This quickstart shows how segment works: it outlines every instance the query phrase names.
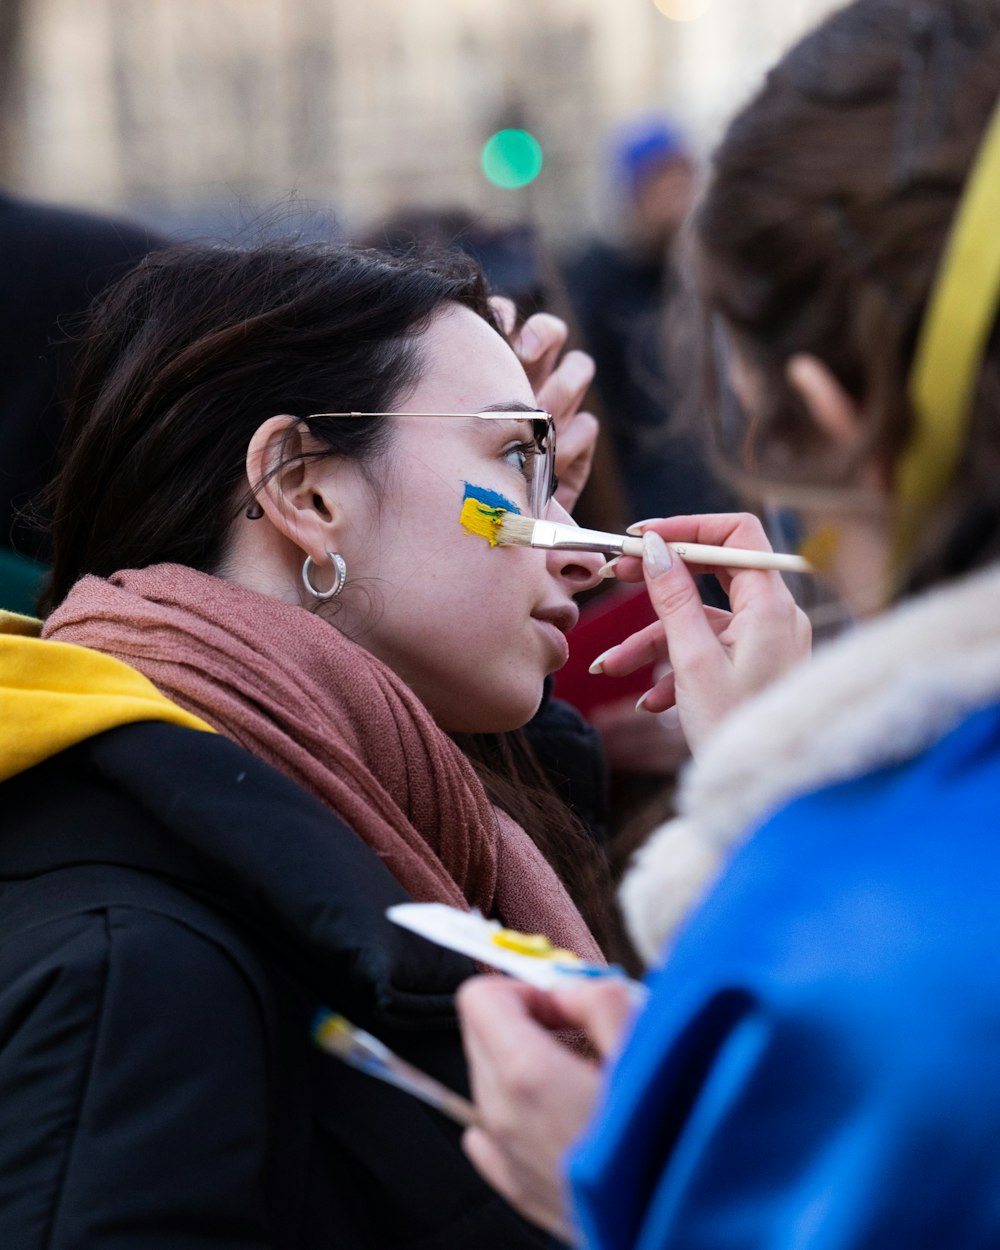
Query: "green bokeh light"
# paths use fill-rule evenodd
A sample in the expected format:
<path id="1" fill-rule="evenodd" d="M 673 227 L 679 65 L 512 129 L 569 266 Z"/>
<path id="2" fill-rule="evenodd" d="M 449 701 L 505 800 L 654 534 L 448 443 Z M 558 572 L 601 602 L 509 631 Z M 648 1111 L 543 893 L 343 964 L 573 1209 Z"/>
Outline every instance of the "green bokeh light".
<path id="1" fill-rule="evenodd" d="M 505 129 L 495 133 L 485 143 L 482 151 L 481 162 L 485 177 L 496 186 L 504 188 L 518 188 L 530 184 L 542 170 L 543 158 L 541 146 L 531 133 L 517 129 Z"/>

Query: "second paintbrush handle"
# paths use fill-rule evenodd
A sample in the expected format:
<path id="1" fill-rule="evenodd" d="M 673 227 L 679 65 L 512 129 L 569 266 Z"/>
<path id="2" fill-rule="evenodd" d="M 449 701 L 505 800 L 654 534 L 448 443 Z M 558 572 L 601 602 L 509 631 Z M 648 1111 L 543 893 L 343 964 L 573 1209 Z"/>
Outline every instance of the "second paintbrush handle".
<path id="1" fill-rule="evenodd" d="M 386 1079 L 466 1127 L 479 1125 L 480 1121 L 474 1104 L 427 1074 L 396 1056 L 394 1077 L 387 1074 Z"/>

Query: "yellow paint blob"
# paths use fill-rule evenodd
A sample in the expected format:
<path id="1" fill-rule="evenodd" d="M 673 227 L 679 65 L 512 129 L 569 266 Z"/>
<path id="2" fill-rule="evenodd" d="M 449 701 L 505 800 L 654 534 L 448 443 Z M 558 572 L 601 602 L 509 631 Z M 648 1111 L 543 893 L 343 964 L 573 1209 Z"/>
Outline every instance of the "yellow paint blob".
<path id="1" fill-rule="evenodd" d="M 581 962 L 577 955 L 566 949 L 555 947 L 547 936 L 540 934 L 527 934 L 509 929 L 502 928 L 491 934 L 490 940 L 492 944 L 525 955 L 562 962 Z"/>
<path id="2" fill-rule="evenodd" d="M 501 521 L 508 511 L 503 508 L 491 507 L 471 496 L 464 500 L 460 516 L 460 522 L 463 528 L 473 534 L 487 539 L 491 547 L 498 545 L 497 535 Z"/>
<path id="3" fill-rule="evenodd" d="M 350 1043 L 353 1038 L 353 1028 L 343 1016 L 327 1011 L 314 1025 L 314 1037 L 317 1042 L 336 1048 L 342 1048 Z"/>
<path id="4" fill-rule="evenodd" d="M 818 573 L 829 573 L 833 569 L 840 547 L 840 531 L 834 526 L 822 526 L 807 534 L 799 544 L 798 551 Z"/>

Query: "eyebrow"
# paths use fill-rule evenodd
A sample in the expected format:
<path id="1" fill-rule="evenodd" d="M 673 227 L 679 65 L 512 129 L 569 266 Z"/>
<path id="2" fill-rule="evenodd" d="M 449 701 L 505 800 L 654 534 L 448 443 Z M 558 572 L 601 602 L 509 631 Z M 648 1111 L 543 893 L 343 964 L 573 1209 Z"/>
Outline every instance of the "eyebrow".
<path id="1" fill-rule="evenodd" d="M 498 403 L 482 406 L 477 410 L 481 412 L 514 412 L 523 413 L 527 415 L 538 414 L 540 409 L 527 404 L 522 401 L 512 401 L 504 403 Z"/>

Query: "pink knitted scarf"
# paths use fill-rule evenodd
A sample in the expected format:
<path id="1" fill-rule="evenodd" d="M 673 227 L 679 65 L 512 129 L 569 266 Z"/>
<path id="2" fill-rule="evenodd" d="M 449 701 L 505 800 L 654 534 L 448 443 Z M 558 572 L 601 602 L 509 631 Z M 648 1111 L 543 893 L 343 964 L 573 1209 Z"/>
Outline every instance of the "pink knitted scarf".
<path id="1" fill-rule="evenodd" d="M 593 937 L 549 865 L 521 827 L 493 807 L 465 755 L 435 723 L 426 708 L 395 673 L 324 620 L 302 608 L 177 564 L 119 572 L 107 580 L 85 576 L 45 624 L 42 636 L 95 649 L 128 663 L 149 678 L 163 693 L 319 797 L 375 851 L 414 899 L 478 908 L 511 928 L 544 934 L 587 959 L 601 959 Z"/>

